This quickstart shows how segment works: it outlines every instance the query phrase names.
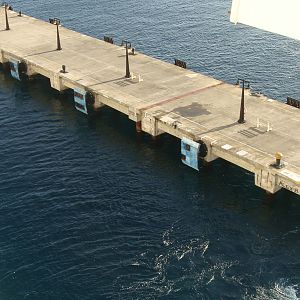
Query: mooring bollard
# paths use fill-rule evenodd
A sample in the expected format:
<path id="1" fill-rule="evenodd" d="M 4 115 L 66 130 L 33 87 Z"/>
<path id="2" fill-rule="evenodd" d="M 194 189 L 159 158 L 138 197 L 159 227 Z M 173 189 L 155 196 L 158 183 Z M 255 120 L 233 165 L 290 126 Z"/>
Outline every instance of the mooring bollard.
<path id="1" fill-rule="evenodd" d="M 64 65 L 62 65 L 62 68 L 60 72 L 63 73 L 67 73 L 66 70 L 66 66 Z"/>
<path id="2" fill-rule="evenodd" d="M 277 169 L 280 169 L 284 167 L 284 163 L 282 162 L 283 154 L 280 152 L 276 152 L 275 155 L 275 162 L 270 165 L 271 166 Z"/>
<path id="3" fill-rule="evenodd" d="M 276 152 L 275 156 L 276 160 L 275 165 L 276 168 L 281 168 L 283 165 L 282 160 L 281 162 L 283 155 L 283 154 L 279 152 Z"/>

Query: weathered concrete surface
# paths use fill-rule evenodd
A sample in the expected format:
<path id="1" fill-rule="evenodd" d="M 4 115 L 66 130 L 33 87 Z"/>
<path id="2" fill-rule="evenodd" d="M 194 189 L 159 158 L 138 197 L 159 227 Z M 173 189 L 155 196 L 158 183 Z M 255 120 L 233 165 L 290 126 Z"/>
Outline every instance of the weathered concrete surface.
<path id="1" fill-rule="evenodd" d="M 26 63 L 30 74 L 41 74 L 49 78 L 52 87 L 58 90 L 69 88 L 80 88 L 94 92 L 96 99 L 96 106 L 107 105 L 129 116 L 130 120 L 140 121 L 145 132 L 155 135 L 165 132 L 180 138 L 185 137 L 196 141 L 200 139 L 204 140 L 209 148 L 208 161 L 220 157 L 250 171 L 255 174 L 255 184 L 273 193 L 283 187 L 300 195 L 300 137 L 299 133 L 300 123 L 300 110 L 264 97 L 252 96 L 246 91 L 246 124 L 237 123 L 240 108 L 241 88 L 158 60 L 139 53 L 130 56 L 130 72 L 137 76 L 135 79 L 125 79 L 125 51 L 124 47 L 109 44 L 91 37 L 60 27 L 62 51 L 56 51 L 56 29 L 54 25 L 28 16 L 18 17 L 16 12 L 8 11 L 11 31 L 0 30 L 0 62 L 16 59 Z M 278 170 L 269 165 L 275 161 L 274 154 L 279 151 L 284 155 L 285 168 Z M 66 65 L 68 73 L 59 73 L 62 64 Z M 4 9 L 0 8 L 0 20 L 4 20 Z M 257 118 L 261 125 L 257 128 Z M 268 123 L 272 130 L 267 131 Z M 139 74 L 142 81 L 138 82 Z"/>

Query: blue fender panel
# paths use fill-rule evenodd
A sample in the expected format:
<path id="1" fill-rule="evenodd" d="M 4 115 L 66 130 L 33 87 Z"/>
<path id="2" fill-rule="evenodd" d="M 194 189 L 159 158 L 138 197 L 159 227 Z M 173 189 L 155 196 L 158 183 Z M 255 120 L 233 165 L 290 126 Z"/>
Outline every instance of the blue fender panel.
<path id="1" fill-rule="evenodd" d="M 19 74 L 19 61 L 11 60 L 9 62 L 10 66 L 10 70 L 12 77 L 20 81 L 21 80 Z"/>
<path id="2" fill-rule="evenodd" d="M 86 90 L 74 89 L 74 98 L 75 108 L 79 111 L 83 113 L 88 114 L 86 103 Z"/>
<path id="3" fill-rule="evenodd" d="M 181 158 L 183 163 L 188 166 L 199 171 L 198 162 L 199 161 L 198 154 L 200 145 L 198 143 L 188 139 L 184 138 L 181 141 L 181 153 L 182 157 Z"/>

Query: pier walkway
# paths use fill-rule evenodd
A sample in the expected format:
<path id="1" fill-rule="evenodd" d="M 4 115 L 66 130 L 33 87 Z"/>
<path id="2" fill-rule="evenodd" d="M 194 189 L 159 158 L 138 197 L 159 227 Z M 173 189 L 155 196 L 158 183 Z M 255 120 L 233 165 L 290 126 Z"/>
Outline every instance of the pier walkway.
<path id="1" fill-rule="evenodd" d="M 58 91 L 70 89 L 74 90 L 76 108 L 87 113 L 88 98 L 92 98 L 92 108 L 97 110 L 106 105 L 125 114 L 136 123 L 137 129 L 156 136 L 166 132 L 180 139 L 182 144 L 182 162 L 198 170 L 198 163 L 203 160 L 209 162 L 221 158 L 254 173 L 254 183 L 272 194 L 283 188 L 300 195 L 300 110 L 296 108 L 260 95 L 252 95 L 250 90 L 245 90 L 246 123 L 238 123 L 242 90 L 240 86 L 232 85 L 150 57 L 136 51 L 129 55 L 131 78 L 125 78 L 125 46 L 114 45 L 73 31 L 63 27 L 59 27 L 62 50 L 56 50 L 56 25 L 24 15 L 20 16 L 15 11 L 7 11 L 8 15 L 10 30 L 0 29 L 0 63 L 8 65 L 13 76 L 19 78 L 23 71 L 29 76 L 40 74 L 50 79 L 51 86 Z M 273 166 L 276 152 L 284 154 L 279 168 Z M 3 6 L 0 10 L 0 20 L 5 20 Z M 66 72 L 61 72 L 62 65 L 66 65 Z"/>

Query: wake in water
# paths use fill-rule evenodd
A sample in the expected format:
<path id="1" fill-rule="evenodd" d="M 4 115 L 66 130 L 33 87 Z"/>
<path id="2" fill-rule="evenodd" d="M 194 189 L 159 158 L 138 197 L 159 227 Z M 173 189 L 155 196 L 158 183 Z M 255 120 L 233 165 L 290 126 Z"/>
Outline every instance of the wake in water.
<path id="1" fill-rule="evenodd" d="M 131 262 L 131 266 L 141 270 L 147 270 L 150 275 L 143 279 L 136 280 L 128 286 L 124 285 L 125 278 L 119 277 L 114 284 L 119 286 L 121 295 L 125 294 L 130 298 L 141 297 L 142 294 L 144 299 L 155 299 L 163 296 L 172 299 L 181 295 L 186 295 L 189 290 L 202 299 L 208 299 L 206 291 L 208 287 L 215 279 L 232 280 L 231 278 L 227 278 L 226 271 L 239 262 L 235 261 L 224 261 L 212 262 L 209 256 L 210 241 L 204 237 L 202 238 L 193 238 L 183 241 L 179 241 L 174 237 L 179 236 L 174 225 L 170 228 L 162 233 L 162 248 L 153 256 L 150 251 L 142 253 Z"/>
<path id="2" fill-rule="evenodd" d="M 283 279 L 275 283 L 268 287 L 257 287 L 256 290 L 256 295 L 247 297 L 244 299 L 251 300 L 296 300 L 300 299 L 299 297 L 300 293 L 300 284 L 296 284 L 292 285 L 286 280 Z"/>

